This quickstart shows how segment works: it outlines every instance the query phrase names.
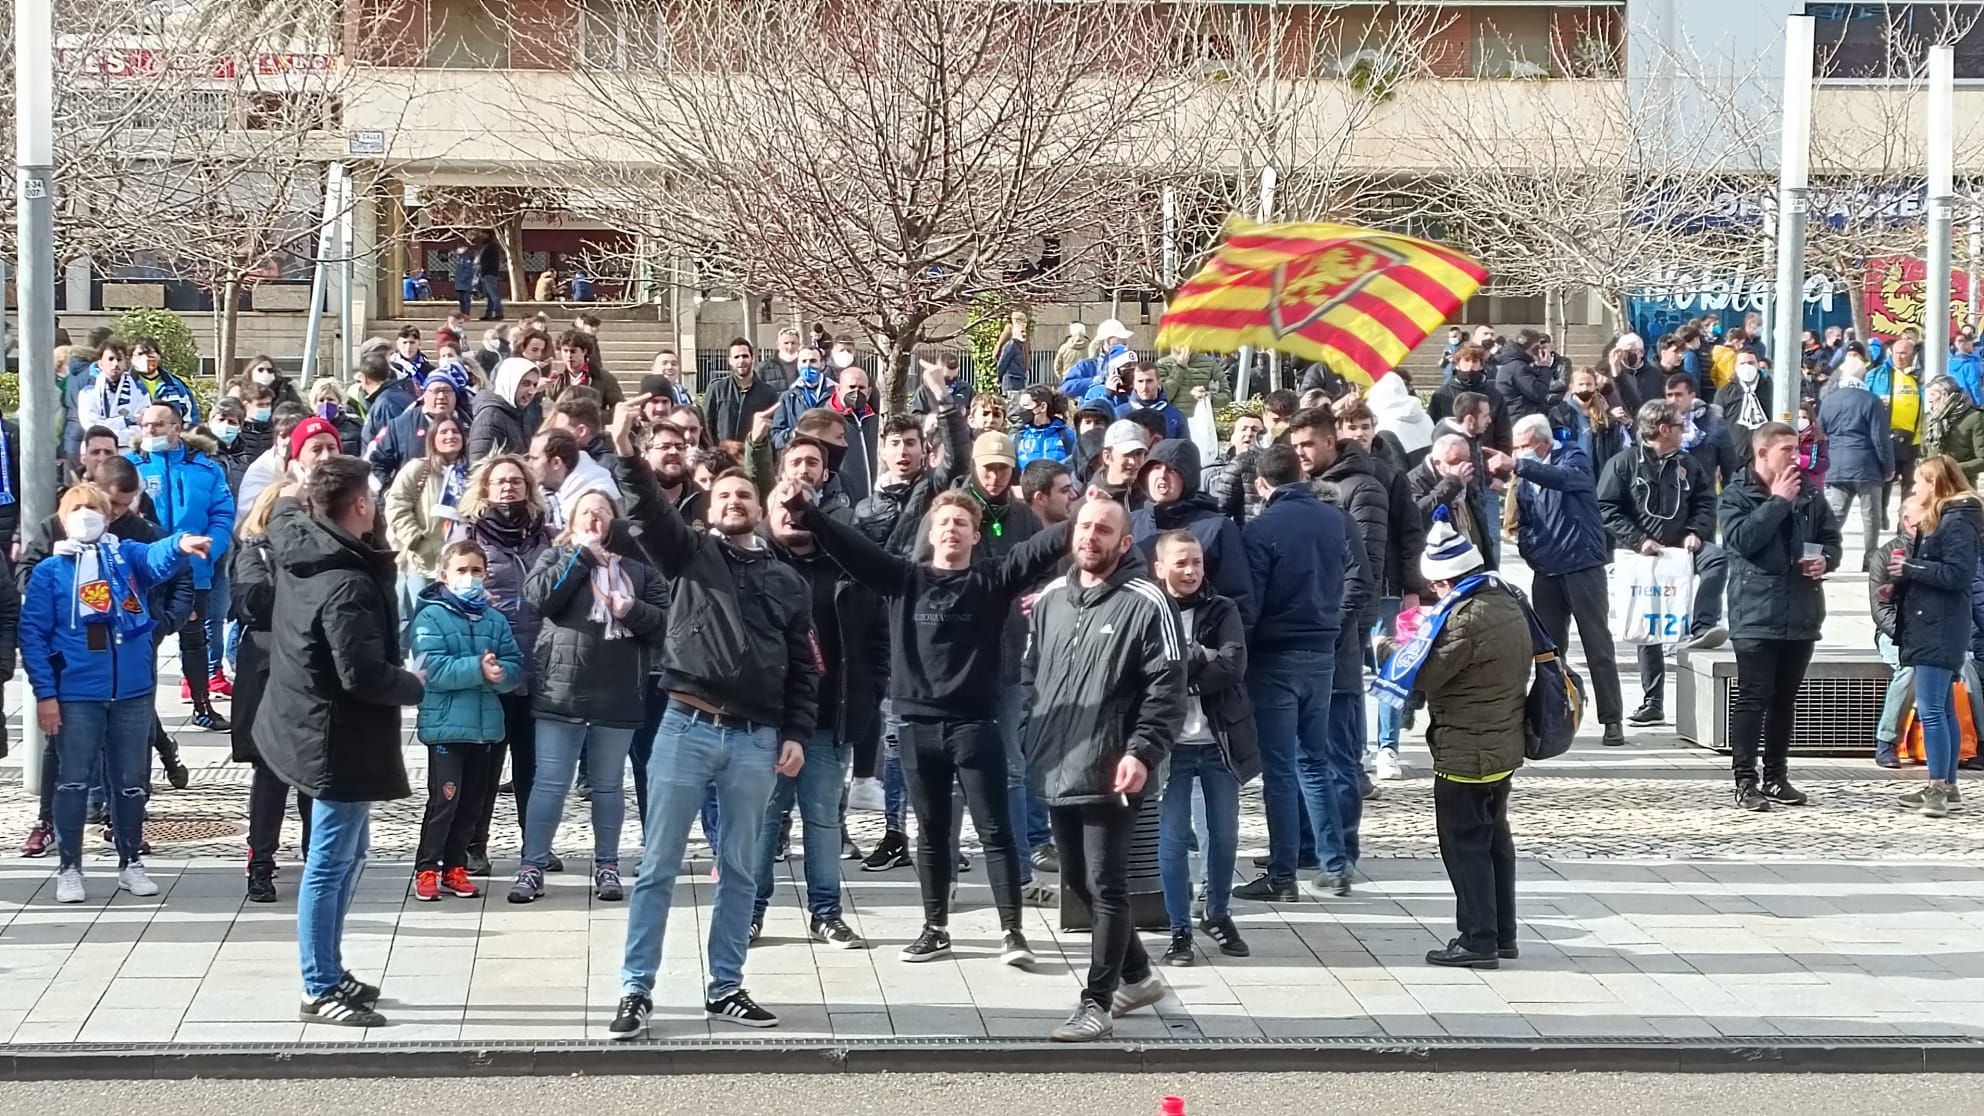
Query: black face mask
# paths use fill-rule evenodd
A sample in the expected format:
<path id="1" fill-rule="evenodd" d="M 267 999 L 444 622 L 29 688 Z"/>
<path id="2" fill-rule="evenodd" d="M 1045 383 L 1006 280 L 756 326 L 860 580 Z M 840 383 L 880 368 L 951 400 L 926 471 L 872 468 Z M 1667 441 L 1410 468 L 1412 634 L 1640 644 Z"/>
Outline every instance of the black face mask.
<path id="1" fill-rule="evenodd" d="M 864 408 L 866 401 L 864 393 L 857 389 L 852 389 L 844 393 L 842 401 L 844 406 L 851 412 L 859 412 Z"/>
<path id="2" fill-rule="evenodd" d="M 825 447 L 827 469 L 830 475 L 838 474 L 847 453 L 847 447 L 827 443 Z"/>

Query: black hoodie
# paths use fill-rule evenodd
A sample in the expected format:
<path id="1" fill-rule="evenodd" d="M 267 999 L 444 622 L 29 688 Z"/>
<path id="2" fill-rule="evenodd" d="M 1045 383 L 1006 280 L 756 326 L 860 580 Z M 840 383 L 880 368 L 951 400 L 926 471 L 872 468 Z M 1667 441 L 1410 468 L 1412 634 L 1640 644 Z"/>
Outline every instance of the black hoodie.
<path id="1" fill-rule="evenodd" d="M 1145 504 L 1131 514 L 1131 534 L 1149 557 L 1155 554 L 1157 536 L 1171 529 L 1189 530 L 1200 543 L 1205 558 L 1206 583 L 1216 592 L 1232 601 L 1244 625 L 1251 628 L 1259 605 L 1254 599 L 1251 573 L 1238 525 L 1220 511 L 1212 497 L 1199 490 L 1200 456 L 1196 443 L 1181 439 L 1164 439 L 1155 444 L 1139 477 L 1139 485 L 1151 469 L 1162 466 L 1177 472 L 1184 480 L 1185 496 L 1166 505 Z"/>
<path id="2" fill-rule="evenodd" d="M 271 665 L 268 685 L 256 717 L 253 739 L 261 758 L 284 782 L 313 797 L 342 803 L 403 799 L 411 794 L 401 752 L 402 706 L 417 705 L 424 691 L 420 679 L 403 669 L 395 595 L 397 572 L 393 555 L 305 513 L 293 500 L 281 501 L 267 531 L 277 567 L 275 603 L 270 630 Z"/>

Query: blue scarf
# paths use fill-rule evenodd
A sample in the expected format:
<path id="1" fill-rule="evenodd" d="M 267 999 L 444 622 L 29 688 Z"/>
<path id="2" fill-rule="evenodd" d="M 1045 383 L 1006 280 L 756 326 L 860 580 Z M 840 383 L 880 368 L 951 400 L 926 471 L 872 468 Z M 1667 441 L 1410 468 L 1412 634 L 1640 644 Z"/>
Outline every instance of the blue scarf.
<path id="1" fill-rule="evenodd" d="M 1423 666 L 1452 611 L 1482 587 L 1502 584 L 1493 573 L 1481 573 L 1468 577 L 1455 586 L 1428 618 L 1412 642 L 1401 648 L 1380 668 L 1370 688 L 1374 698 L 1394 709 L 1404 709 L 1414 688 L 1418 671 Z"/>
<path id="2" fill-rule="evenodd" d="M 0 424 L 0 507 L 16 504 L 16 498 L 12 488 L 11 474 L 13 470 L 11 441 L 4 424 Z"/>
<path id="3" fill-rule="evenodd" d="M 135 576 L 123 560 L 120 539 L 106 532 L 94 544 L 80 544 L 80 552 L 72 557 L 72 597 L 71 628 L 80 629 L 89 624 L 113 625 L 124 638 L 131 639 L 147 634 L 154 626 Z"/>
<path id="4" fill-rule="evenodd" d="M 459 457 L 455 464 L 446 467 L 442 478 L 443 484 L 440 500 L 443 506 L 453 508 L 458 507 L 461 498 L 465 493 L 467 474 L 465 465 Z"/>
<path id="5" fill-rule="evenodd" d="M 478 589 L 466 595 L 458 594 L 443 583 L 440 590 L 440 595 L 452 607 L 470 619 L 478 618 L 491 603 L 486 589 Z"/>

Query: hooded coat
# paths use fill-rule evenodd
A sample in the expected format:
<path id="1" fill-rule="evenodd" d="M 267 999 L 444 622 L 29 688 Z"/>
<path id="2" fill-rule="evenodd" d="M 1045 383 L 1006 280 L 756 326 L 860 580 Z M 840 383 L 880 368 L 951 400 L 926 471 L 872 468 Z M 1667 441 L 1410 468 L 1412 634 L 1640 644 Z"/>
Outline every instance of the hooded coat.
<path id="1" fill-rule="evenodd" d="M 1189 440 L 1167 439 L 1157 442 L 1138 477 L 1138 488 L 1152 469 L 1169 468 L 1181 477 L 1185 495 L 1164 505 L 1146 503 L 1131 514 L 1131 535 L 1149 557 L 1155 555 L 1158 536 L 1169 530 L 1186 529 L 1199 541 L 1204 554 L 1206 583 L 1216 593 L 1230 600 L 1245 626 L 1251 628 L 1258 613 L 1247 556 L 1237 523 L 1221 513 L 1213 499 L 1199 489 L 1200 455 L 1197 446 Z"/>
<path id="2" fill-rule="evenodd" d="M 491 388 L 476 394 L 468 442 L 468 454 L 471 462 L 479 462 L 489 456 L 506 453 L 525 454 L 528 450 L 532 434 L 522 409 L 517 404 L 517 392 L 525 377 L 537 369 L 533 362 L 512 356 L 498 365 Z"/>

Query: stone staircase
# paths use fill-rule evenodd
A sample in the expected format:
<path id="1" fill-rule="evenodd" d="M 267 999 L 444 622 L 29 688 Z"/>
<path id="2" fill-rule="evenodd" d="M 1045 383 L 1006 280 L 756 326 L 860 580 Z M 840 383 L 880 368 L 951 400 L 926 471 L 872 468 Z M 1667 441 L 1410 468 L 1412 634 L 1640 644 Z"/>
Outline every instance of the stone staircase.
<path id="1" fill-rule="evenodd" d="M 599 338 L 602 360 L 628 394 L 633 395 L 659 349 L 677 347 L 677 339 L 671 323 L 654 320 L 650 307 L 648 320 L 615 320 L 603 310 Z M 368 324 L 368 336 L 393 338 L 404 325 L 414 325 L 423 332 L 423 345 L 431 354 L 433 333 L 444 321 L 453 303 L 434 303 L 435 315 L 372 320 Z M 551 304 L 542 306 L 551 319 L 553 337 L 569 327 L 574 310 L 571 306 Z M 538 303 L 505 304 L 506 321 L 517 321 L 536 312 Z M 470 320 L 469 348 L 480 344 L 481 331 L 491 324 Z M 695 356 L 686 353 L 683 364 L 693 369 Z M 424 303 L 414 309 L 426 309 Z"/>

